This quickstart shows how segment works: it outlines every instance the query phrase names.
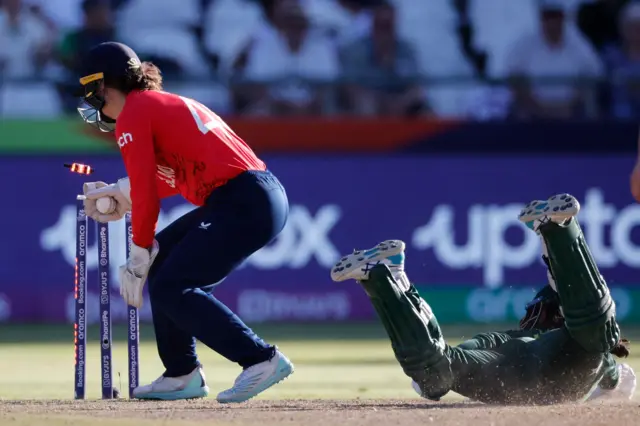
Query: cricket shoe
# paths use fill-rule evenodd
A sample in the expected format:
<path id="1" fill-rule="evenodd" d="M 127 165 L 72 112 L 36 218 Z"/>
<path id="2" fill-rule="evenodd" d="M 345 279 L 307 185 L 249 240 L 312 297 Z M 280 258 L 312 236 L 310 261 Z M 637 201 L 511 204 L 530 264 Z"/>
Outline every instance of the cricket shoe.
<path id="1" fill-rule="evenodd" d="M 218 394 L 217 399 L 218 403 L 240 403 L 248 400 L 252 398 L 285 379 L 294 372 L 294 366 L 287 357 L 277 349 L 274 356 L 269 360 L 252 366 L 245 369 L 236 379 L 232 388 L 226 390 Z"/>
<path id="2" fill-rule="evenodd" d="M 518 219 L 531 229 L 537 232 L 540 226 L 551 221 L 561 225 L 578 214 L 580 210 L 580 205 L 576 198 L 568 194 L 559 194 L 551 197 L 545 201 L 539 200 L 532 201 L 525 206 L 519 214 Z"/>
<path id="3" fill-rule="evenodd" d="M 187 375 L 173 378 L 161 376 L 149 385 L 140 386 L 134 389 L 133 394 L 134 398 L 140 399 L 157 400 L 181 400 L 207 397 L 210 388 L 206 385 L 206 379 L 202 368 L 198 367 Z"/>
<path id="4" fill-rule="evenodd" d="M 331 277 L 333 281 L 338 282 L 353 279 L 359 281 L 368 280 L 370 271 L 373 267 L 380 264 L 386 265 L 394 275 L 404 272 L 405 248 L 405 243 L 400 240 L 388 240 L 380 243 L 371 249 L 365 250 L 354 250 L 354 252 L 341 258 L 334 266 L 331 271 Z"/>

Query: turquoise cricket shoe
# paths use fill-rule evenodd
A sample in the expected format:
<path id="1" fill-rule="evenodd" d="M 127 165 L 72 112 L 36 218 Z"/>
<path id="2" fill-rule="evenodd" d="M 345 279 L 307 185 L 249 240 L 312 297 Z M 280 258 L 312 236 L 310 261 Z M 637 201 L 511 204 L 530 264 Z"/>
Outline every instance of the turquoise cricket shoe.
<path id="1" fill-rule="evenodd" d="M 331 277 L 333 281 L 338 282 L 353 279 L 357 281 L 363 281 L 369 279 L 369 274 L 372 268 L 377 265 L 382 264 L 386 265 L 392 273 L 404 272 L 405 250 L 406 244 L 400 240 L 388 240 L 380 243 L 371 249 L 365 250 L 356 250 L 352 253 L 341 258 L 334 266 L 331 271 Z"/>
<path id="2" fill-rule="evenodd" d="M 208 397 L 209 389 L 206 383 L 206 379 L 202 368 L 198 367 L 191 373 L 184 376 L 173 378 L 161 376 L 149 385 L 140 386 L 134 389 L 133 394 L 134 398 L 150 400 L 182 400 Z"/>
<path id="3" fill-rule="evenodd" d="M 275 355 L 269 360 L 244 369 L 235 381 L 233 387 L 218 394 L 217 399 L 218 403 L 240 403 L 248 400 L 256 396 L 290 376 L 294 371 L 294 366 L 286 356 L 276 349 Z"/>
<path id="4" fill-rule="evenodd" d="M 525 206 L 519 214 L 518 219 L 531 229 L 537 232 L 539 226 L 550 221 L 560 224 L 571 218 L 576 216 L 580 210 L 580 205 L 576 198 L 568 194 L 559 194 L 551 197 L 545 201 L 539 200 L 532 201 Z"/>

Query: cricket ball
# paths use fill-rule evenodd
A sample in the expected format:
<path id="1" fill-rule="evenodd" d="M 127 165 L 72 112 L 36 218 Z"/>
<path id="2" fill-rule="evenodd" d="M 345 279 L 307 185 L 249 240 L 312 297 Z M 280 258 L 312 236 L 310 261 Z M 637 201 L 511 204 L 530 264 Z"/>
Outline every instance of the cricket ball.
<path id="1" fill-rule="evenodd" d="M 96 207 L 98 211 L 102 214 L 109 214 L 113 213 L 116 209 L 116 200 L 109 196 L 100 198 L 96 202 Z"/>

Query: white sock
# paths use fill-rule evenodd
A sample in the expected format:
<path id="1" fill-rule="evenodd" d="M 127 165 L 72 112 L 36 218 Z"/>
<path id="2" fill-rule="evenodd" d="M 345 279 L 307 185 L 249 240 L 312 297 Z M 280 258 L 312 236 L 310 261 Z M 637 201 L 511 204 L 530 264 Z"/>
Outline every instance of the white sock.
<path id="1" fill-rule="evenodd" d="M 547 276 L 549 285 L 551 286 L 553 290 L 557 292 L 557 286 L 555 280 L 552 275 L 549 267 L 547 267 Z M 548 251 L 548 250 L 544 241 L 544 240 L 540 234 L 540 236 L 542 247 L 542 252 L 543 256 L 549 258 Z"/>
<path id="2" fill-rule="evenodd" d="M 392 275 L 395 281 L 399 284 L 400 288 L 404 291 L 408 291 L 410 287 L 411 284 L 407 275 L 404 271 L 396 271 L 398 272 L 393 272 Z"/>

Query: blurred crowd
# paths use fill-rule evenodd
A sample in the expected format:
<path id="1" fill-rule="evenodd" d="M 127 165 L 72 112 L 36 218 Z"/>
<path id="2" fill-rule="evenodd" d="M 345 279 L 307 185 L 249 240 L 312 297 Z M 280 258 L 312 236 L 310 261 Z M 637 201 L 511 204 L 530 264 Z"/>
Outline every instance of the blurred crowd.
<path id="1" fill-rule="evenodd" d="M 632 0 L 0 0 L 0 116 L 51 115 L 74 110 L 78 101 L 69 95 L 79 75 L 79 65 L 91 45 L 110 40 L 122 41 L 162 69 L 168 89 L 191 96 L 226 114 L 284 116 L 315 115 L 464 117 L 479 119 L 574 119 L 589 118 L 640 119 L 640 3 Z"/>

